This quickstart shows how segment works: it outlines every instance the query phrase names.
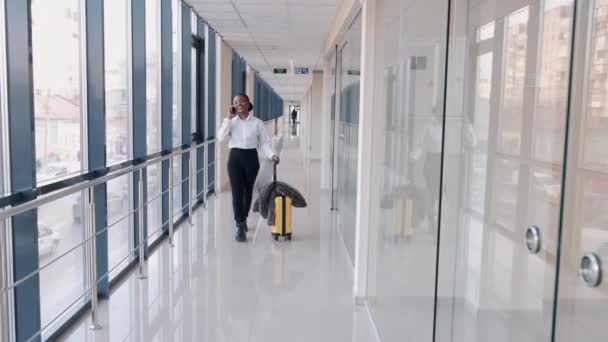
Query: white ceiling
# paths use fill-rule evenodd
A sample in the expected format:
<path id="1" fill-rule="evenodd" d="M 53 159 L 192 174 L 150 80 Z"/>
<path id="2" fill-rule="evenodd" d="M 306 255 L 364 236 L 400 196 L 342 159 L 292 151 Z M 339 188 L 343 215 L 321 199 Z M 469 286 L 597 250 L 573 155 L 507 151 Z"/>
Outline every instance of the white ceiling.
<path id="1" fill-rule="evenodd" d="M 285 101 L 299 101 L 304 95 L 314 69 L 320 69 L 322 45 L 331 28 L 339 4 L 343 0 L 186 0 L 224 39 L 234 49 L 271 85 Z M 293 75 L 292 62 L 294 67 L 309 67 L 310 75 Z M 273 68 L 288 68 L 288 74 L 282 75 L 273 73 Z"/>

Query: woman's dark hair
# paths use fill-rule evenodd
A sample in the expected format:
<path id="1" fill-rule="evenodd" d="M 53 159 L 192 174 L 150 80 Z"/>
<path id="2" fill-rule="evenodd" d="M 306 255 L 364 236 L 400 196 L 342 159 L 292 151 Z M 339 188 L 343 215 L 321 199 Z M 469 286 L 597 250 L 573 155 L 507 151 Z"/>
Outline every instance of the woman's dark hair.
<path id="1" fill-rule="evenodd" d="M 251 102 L 250 98 L 246 94 L 242 93 L 238 93 L 233 97 L 242 97 L 246 98 L 249 103 L 249 111 L 252 111 L 254 107 L 252 103 Z"/>

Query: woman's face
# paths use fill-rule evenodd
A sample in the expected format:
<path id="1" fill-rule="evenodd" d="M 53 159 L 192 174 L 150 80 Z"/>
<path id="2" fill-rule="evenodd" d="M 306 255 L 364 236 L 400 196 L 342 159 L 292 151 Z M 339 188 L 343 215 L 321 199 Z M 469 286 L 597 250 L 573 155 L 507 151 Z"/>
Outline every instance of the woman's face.
<path id="1" fill-rule="evenodd" d="M 240 96 L 236 96 L 233 101 L 233 105 L 236 109 L 237 114 L 248 114 L 249 112 L 249 106 L 250 104 L 246 97 Z"/>

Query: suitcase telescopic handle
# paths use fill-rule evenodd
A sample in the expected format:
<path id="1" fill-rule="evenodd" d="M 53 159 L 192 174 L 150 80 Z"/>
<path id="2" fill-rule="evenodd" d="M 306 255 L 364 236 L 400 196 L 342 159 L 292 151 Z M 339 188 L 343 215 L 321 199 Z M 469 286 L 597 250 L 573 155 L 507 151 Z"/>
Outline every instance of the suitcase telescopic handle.
<path id="1" fill-rule="evenodd" d="M 278 163 L 274 161 L 273 162 L 273 182 L 277 183 L 277 167 Z"/>

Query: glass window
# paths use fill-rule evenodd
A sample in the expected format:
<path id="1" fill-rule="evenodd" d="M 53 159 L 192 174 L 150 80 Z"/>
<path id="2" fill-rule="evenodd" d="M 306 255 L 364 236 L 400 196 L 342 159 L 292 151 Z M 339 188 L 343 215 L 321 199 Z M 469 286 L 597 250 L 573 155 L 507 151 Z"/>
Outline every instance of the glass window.
<path id="1" fill-rule="evenodd" d="M 57 322 L 55 318 L 62 312 L 67 309 L 64 315 L 73 314 L 84 301 L 84 297 L 72 306 L 74 302 L 85 292 L 85 266 L 84 261 L 85 255 L 83 246 L 76 248 L 85 238 L 84 233 L 85 229 L 84 210 L 82 194 L 78 193 L 55 201 L 38 208 L 38 239 L 39 267 L 49 266 L 40 272 L 40 287 L 41 323 L 43 327 L 53 328 Z M 74 247 L 75 249 L 59 259 L 54 260 Z"/>
<path id="2" fill-rule="evenodd" d="M 182 178 L 181 163 L 182 159 L 181 156 L 173 157 L 173 188 L 174 186 L 173 195 L 173 215 L 174 221 L 178 217 L 181 212 L 182 200 Z"/>
<path id="3" fill-rule="evenodd" d="M 216 39 L 214 31 L 205 26 L 207 43 L 206 60 L 207 69 L 205 70 L 206 74 L 206 87 L 208 95 L 205 99 L 206 103 L 205 102 L 206 113 L 204 117 L 204 126 L 206 131 L 204 135 L 205 139 L 211 138 L 215 138 L 215 120 L 216 112 L 215 114 L 216 100 L 215 88 L 216 78 L 216 53 L 215 49 Z M 259 105 L 259 91 L 255 93 L 254 99 Z"/>
<path id="4" fill-rule="evenodd" d="M 104 7 L 105 71 L 106 117 L 106 157 L 108 166 L 128 160 L 130 156 L 131 137 L 130 78 L 130 47 L 129 8 L 130 2 L 122 0 L 104 0 Z M 132 244 L 131 227 L 132 216 L 129 215 L 132 189 L 130 180 L 130 176 L 124 176 L 107 183 L 108 246 L 110 278 L 118 274 L 127 263 Z"/>
<path id="5" fill-rule="evenodd" d="M 161 185 L 162 176 L 160 164 L 148 166 L 147 171 L 147 232 L 148 244 L 151 244 L 160 237 L 160 233 L 162 226 L 162 208 Z"/>
<path id="6" fill-rule="evenodd" d="M 189 172 L 192 176 L 192 180 L 190 185 L 191 187 L 191 196 L 190 200 L 195 200 L 197 196 L 197 161 L 198 155 L 197 150 L 194 150 L 194 152 L 190 154 L 190 155 L 192 159 L 192 164 L 191 162 L 192 167 L 190 171 Z"/>
<path id="7" fill-rule="evenodd" d="M 181 113 L 182 109 L 181 80 L 181 69 L 182 47 L 181 45 L 182 37 L 181 23 L 182 19 L 182 6 L 180 0 L 174 0 L 172 4 L 173 20 L 172 40 L 173 40 L 172 48 L 173 54 L 173 99 L 172 126 L 173 147 L 182 145 L 182 118 Z M 179 156 L 173 159 L 173 215 L 172 219 L 176 219 L 181 211 L 182 199 L 182 179 L 181 175 L 182 163 L 182 158 Z"/>
<path id="8" fill-rule="evenodd" d="M 81 35 L 80 24 L 81 12 L 79 0 L 59 0 L 55 1 L 31 0 L 31 16 L 34 101 L 35 121 L 36 177 L 38 183 L 50 181 L 81 171 L 83 164 L 81 158 L 81 117 L 82 113 L 81 100 Z"/>
<path id="9" fill-rule="evenodd" d="M 182 8 L 180 0 L 173 0 L 172 4 L 173 18 L 172 40 L 173 70 L 173 96 L 172 119 L 173 133 L 172 131 L 173 141 L 173 146 L 180 146 L 182 141 L 181 112 L 181 104 L 182 100 L 181 93 L 181 26 L 181 10 Z"/>
<path id="10" fill-rule="evenodd" d="M 191 105 L 191 133 L 197 133 L 197 121 L 199 115 L 197 105 L 198 96 L 202 96 L 202 94 L 198 94 L 197 83 L 197 75 L 198 67 L 197 60 L 198 54 L 196 48 L 192 47 L 191 50 Z M 194 152 L 190 154 L 192 161 L 192 170 L 190 170 L 190 174 L 192 174 L 191 191 L 193 198 L 189 198 L 192 200 L 196 198 L 197 190 L 197 151 Z M 191 14 L 191 26 L 192 34 L 198 36 L 198 17 L 193 11 Z"/>
<path id="11" fill-rule="evenodd" d="M 213 141 L 208 144 L 208 166 L 207 164 L 208 179 L 207 177 L 208 182 L 207 187 L 208 187 L 207 191 L 214 191 L 216 187 L 215 186 L 215 146 L 215 141 Z"/>
<path id="12" fill-rule="evenodd" d="M 131 175 L 125 175 L 112 180 L 107 183 L 107 190 L 108 240 L 109 248 L 108 255 L 109 263 L 110 279 L 114 278 L 133 258 L 130 254 L 133 244 L 133 231 L 129 228 L 133 227 L 133 215 L 129 213 L 132 209 L 132 202 L 129 195 L 132 188 Z"/>
<path id="13" fill-rule="evenodd" d="M 191 100 L 191 133 L 196 133 L 197 129 L 196 125 L 197 123 L 197 114 L 198 116 L 197 107 L 197 85 L 196 81 L 197 73 L 197 51 L 194 47 L 191 50 L 191 59 L 192 63 L 191 74 L 191 95 L 192 93 Z"/>
<path id="14" fill-rule="evenodd" d="M 146 0 L 146 7 L 146 90 L 147 130 L 146 134 L 147 150 L 147 155 L 161 151 L 161 116 L 159 92 L 160 86 L 160 36 L 159 32 L 160 26 L 160 4 L 159 0 Z"/>
<path id="15" fill-rule="evenodd" d="M 34 107 L 36 150 L 36 176 L 38 184 L 48 182 L 83 170 L 81 135 L 82 126 L 81 85 L 81 9 L 79 0 L 59 0 L 55 1 L 31 0 L 31 17 Z M 83 302 L 74 302 L 85 292 L 84 249 L 76 246 L 84 240 L 82 195 L 76 194 L 55 201 L 39 208 L 37 217 L 39 262 L 40 267 L 49 266 L 40 273 L 40 289 L 41 321 L 42 327 L 51 326 L 55 316 L 65 310 L 66 315 L 73 313 Z M 56 261 L 54 259 L 73 248 L 75 249 Z"/>
<path id="16" fill-rule="evenodd" d="M 196 106 L 198 93 L 197 95 L 196 81 L 197 71 L 197 56 L 196 49 L 192 47 L 191 52 L 191 108 L 191 132 L 194 133 L 196 132 L 197 114 L 197 108 Z M 191 14 L 191 29 L 193 35 L 198 36 L 197 20 L 197 16 L 193 11 Z"/>
<path id="17" fill-rule="evenodd" d="M 130 119 L 129 62 L 129 32 L 128 7 L 130 2 L 122 0 L 105 0 L 104 5 L 105 68 L 106 122 L 106 156 L 108 166 L 127 160 L 130 154 Z"/>

